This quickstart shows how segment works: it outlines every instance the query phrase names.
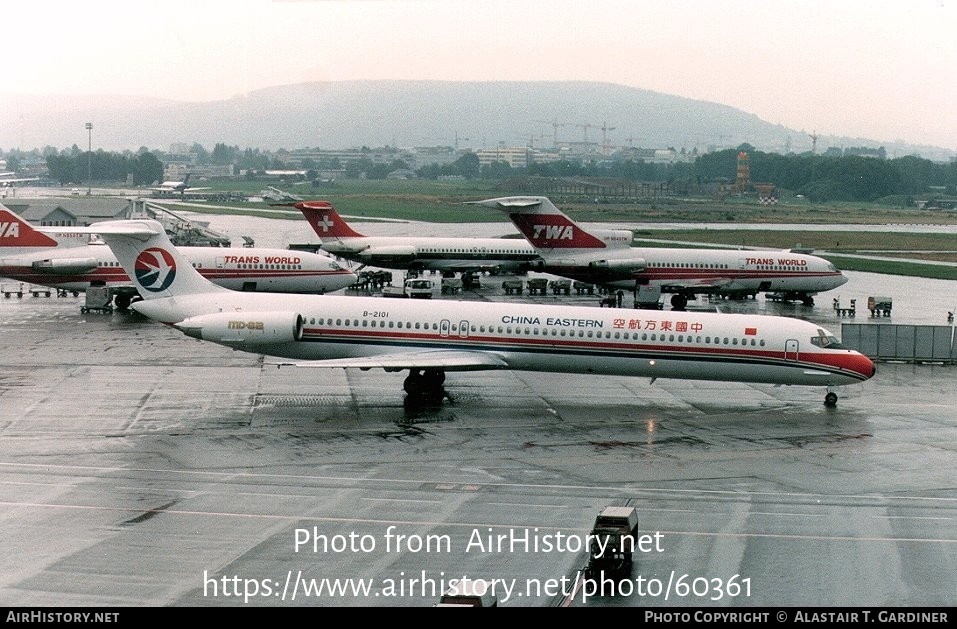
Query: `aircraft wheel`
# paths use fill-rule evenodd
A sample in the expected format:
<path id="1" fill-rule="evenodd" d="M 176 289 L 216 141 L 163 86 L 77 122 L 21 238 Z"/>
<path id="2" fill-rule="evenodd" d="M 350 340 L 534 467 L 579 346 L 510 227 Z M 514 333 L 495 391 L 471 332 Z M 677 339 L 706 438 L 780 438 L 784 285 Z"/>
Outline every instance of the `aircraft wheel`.
<path id="1" fill-rule="evenodd" d="M 828 392 L 825 397 L 825 401 L 824 402 L 826 406 L 831 407 L 835 407 L 837 404 L 838 397 L 836 393 L 832 392 Z"/>
<path id="2" fill-rule="evenodd" d="M 420 372 L 416 370 L 411 370 L 409 374 L 404 381 L 403 386 L 406 393 L 410 395 L 420 395 L 423 389 L 423 378 Z"/>
<path id="3" fill-rule="evenodd" d="M 674 310 L 684 310 L 687 305 L 688 300 L 686 296 L 681 294 L 676 294 L 671 297 L 671 305 Z"/>
<path id="4" fill-rule="evenodd" d="M 119 294 L 114 297 L 114 302 L 118 310 L 125 310 L 129 308 L 131 301 L 131 296 Z"/>
<path id="5" fill-rule="evenodd" d="M 443 385 L 445 380 L 445 374 L 444 370 L 426 369 L 422 375 L 423 382 L 426 388 L 433 389 L 437 389 Z"/>
<path id="6" fill-rule="evenodd" d="M 423 371 L 417 370 L 410 370 L 410 374 L 406 378 L 403 384 L 404 391 L 411 396 L 421 397 L 425 398 L 432 397 L 441 396 L 443 392 L 442 388 L 445 378 L 445 374 L 444 370 L 428 369 Z"/>
<path id="7" fill-rule="evenodd" d="M 813 306 L 814 304 L 814 300 L 812 296 L 807 295 L 802 298 L 802 304 L 805 306 Z"/>

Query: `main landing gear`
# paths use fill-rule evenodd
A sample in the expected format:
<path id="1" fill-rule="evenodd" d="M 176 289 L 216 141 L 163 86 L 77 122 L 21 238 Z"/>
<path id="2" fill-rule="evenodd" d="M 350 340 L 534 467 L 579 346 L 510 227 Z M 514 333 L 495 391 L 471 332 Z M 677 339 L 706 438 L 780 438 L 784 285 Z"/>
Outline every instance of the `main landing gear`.
<path id="1" fill-rule="evenodd" d="M 831 408 L 836 407 L 838 398 L 837 394 L 832 391 L 828 391 L 825 396 L 824 402 L 825 406 Z"/>
<path id="2" fill-rule="evenodd" d="M 410 373 L 406 378 L 403 385 L 404 389 L 409 396 L 421 399 L 441 399 L 445 392 L 443 386 L 445 379 L 445 374 L 444 370 L 438 369 L 410 369 Z"/>
<path id="3" fill-rule="evenodd" d="M 684 311 L 686 307 L 689 300 L 687 296 L 683 294 L 678 293 L 671 296 L 670 302 L 673 310 L 678 311 Z"/>

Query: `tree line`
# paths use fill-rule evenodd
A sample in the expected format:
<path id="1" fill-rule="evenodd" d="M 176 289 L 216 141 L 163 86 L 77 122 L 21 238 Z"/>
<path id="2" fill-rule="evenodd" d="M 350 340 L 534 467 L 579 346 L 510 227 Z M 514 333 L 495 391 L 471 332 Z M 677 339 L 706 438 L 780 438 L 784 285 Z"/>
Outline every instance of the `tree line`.
<path id="1" fill-rule="evenodd" d="M 912 156 L 890 159 L 854 155 L 782 154 L 761 152 L 746 144 L 739 147 L 700 155 L 692 162 L 661 164 L 632 159 L 592 158 L 568 159 L 516 168 L 504 162 L 480 165 L 478 156 L 468 151 L 448 165 L 429 164 L 413 170 L 418 177 L 429 179 L 451 176 L 497 180 L 519 176 L 550 177 L 605 177 L 637 182 L 664 182 L 692 190 L 734 182 L 739 151 L 747 151 L 752 182 L 773 184 L 779 189 L 802 195 L 814 202 L 842 201 L 866 202 L 894 196 L 910 198 L 937 190 L 948 196 L 957 196 L 957 161 L 943 163 Z M 64 185 L 88 182 L 124 182 L 139 186 L 163 180 L 164 153 L 143 148 L 136 152 L 81 151 L 75 144 L 71 149 L 59 151 L 48 147 L 43 150 L 50 178 Z M 191 150 L 199 164 L 232 164 L 251 178 L 269 168 L 287 169 L 288 151 L 272 152 L 217 144 L 211 152 L 196 144 Z M 365 157 L 340 163 L 337 159 L 302 165 L 309 169 L 308 177 L 316 178 L 318 169 L 338 170 L 347 178 L 383 179 L 396 170 L 412 168 L 398 156 L 389 163 L 377 163 Z M 25 161 L 23 152 L 11 151 L 4 156 L 13 167 Z"/>

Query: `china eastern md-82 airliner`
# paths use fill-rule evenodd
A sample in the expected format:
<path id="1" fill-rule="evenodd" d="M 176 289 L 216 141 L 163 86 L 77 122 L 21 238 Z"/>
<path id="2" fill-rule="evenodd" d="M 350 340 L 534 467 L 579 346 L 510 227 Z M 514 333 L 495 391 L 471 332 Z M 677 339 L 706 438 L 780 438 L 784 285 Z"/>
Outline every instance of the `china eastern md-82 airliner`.
<path id="1" fill-rule="evenodd" d="M 91 240 L 91 232 L 86 228 L 36 228 L 5 207 L 0 206 L 0 277 L 71 291 L 85 291 L 93 285 L 114 288 L 114 300 L 118 308 L 125 309 L 137 294 L 136 287 L 105 243 Z M 224 287 L 247 291 L 267 291 L 279 293 L 323 293 L 335 291 L 355 283 L 357 276 L 328 256 L 280 249 L 206 247 L 183 247 L 183 252 L 193 266 L 205 277 Z"/>
<path id="2" fill-rule="evenodd" d="M 442 300 L 438 303 L 353 296 L 278 295 L 234 292 L 207 282 L 170 242 L 160 223 L 150 220 L 99 222 L 95 228 L 134 280 L 144 299 L 131 305 L 136 312 L 179 329 L 188 336 L 245 351 L 285 359 L 286 365 L 410 371 L 403 385 L 410 396 L 441 397 L 446 372 L 498 369 L 685 379 L 807 385 L 829 387 L 866 381 L 876 373 L 873 362 L 865 356 L 842 346 L 831 333 L 813 323 L 776 316 L 686 312 L 644 312 L 587 307 Z M 829 389 L 824 403 L 834 405 L 838 395 Z"/>
<path id="3" fill-rule="evenodd" d="M 672 293 L 671 304 L 675 309 L 682 309 L 698 294 L 754 295 L 759 292 L 776 292 L 788 299 L 799 299 L 806 305 L 813 305 L 813 295 L 843 285 L 848 280 L 832 263 L 817 256 L 777 250 L 734 250 L 651 247 L 632 247 L 633 232 L 625 230 L 586 229 L 574 222 L 545 197 L 527 196 L 511 196 L 472 202 L 502 210 L 542 257 L 542 264 L 536 269 L 581 281 L 636 291 L 636 302 L 657 303 L 662 293 Z"/>

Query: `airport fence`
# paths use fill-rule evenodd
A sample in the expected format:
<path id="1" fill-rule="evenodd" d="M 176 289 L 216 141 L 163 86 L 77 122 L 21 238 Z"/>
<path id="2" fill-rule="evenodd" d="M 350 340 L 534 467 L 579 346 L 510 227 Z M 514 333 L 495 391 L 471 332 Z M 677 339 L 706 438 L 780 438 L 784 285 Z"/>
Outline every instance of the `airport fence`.
<path id="1" fill-rule="evenodd" d="M 890 324 L 885 323 L 875 324 L 843 323 L 841 339 L 843 345 L 860 352 L 873 360 L 916 362 L 957 363 L 957 350 L 954 326 L 916 325 Z"/>

